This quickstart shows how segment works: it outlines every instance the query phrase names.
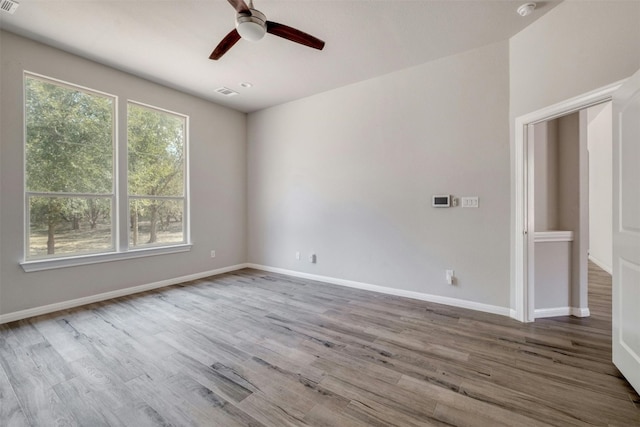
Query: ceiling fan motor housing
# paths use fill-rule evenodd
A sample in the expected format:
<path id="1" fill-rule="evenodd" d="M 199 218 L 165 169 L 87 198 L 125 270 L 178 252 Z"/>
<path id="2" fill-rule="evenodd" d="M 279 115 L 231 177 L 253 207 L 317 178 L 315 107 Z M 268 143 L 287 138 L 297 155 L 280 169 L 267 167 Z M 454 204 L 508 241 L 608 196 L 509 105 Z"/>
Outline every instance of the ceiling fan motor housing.
<path id="1" fill-rule="evenodd" d="M 236 19 L 236 28 L 241 37 L 246 40 L 253 41 L 257 41 L 263 38 L 267 31 L 266 24 L 266 16 L 258 10 L 250 9 L 250 14 L 244 13 L 238 13 Z"/>

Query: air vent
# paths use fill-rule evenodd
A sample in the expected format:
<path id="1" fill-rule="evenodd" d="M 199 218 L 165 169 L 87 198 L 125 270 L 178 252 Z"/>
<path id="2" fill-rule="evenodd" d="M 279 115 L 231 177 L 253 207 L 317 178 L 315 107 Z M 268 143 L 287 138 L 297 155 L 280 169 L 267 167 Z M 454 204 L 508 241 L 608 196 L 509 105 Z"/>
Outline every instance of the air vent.
<path id="1" fill-rule="evenodd" d="M 19 5 L 19 3 L 15 1 L 9 0 L 0 0 L 0 9 L 5 12 L 7 12 L 11 14 L 14 14 Z"/>
<path id="2" fill-rule="evenodd" d="M 217 89 L 214 91 L 225 96 L 233 96 L 238 95 L 238 92 L 235 91 L 226 87 L 221 87 Z"/>

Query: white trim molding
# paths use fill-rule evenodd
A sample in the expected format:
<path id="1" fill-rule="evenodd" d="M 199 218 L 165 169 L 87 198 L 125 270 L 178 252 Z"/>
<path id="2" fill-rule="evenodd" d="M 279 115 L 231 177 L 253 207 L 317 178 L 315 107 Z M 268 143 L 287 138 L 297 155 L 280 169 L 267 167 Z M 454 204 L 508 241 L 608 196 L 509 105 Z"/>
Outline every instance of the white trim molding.
<path id="1" fill-rule="evenodd" d="M 625 79 L 533 112 L 515 118 L 513 150 L 513 171 L 512 182 L 514 190 L 514 196 L 512 210 L 514 216 L 513 220 L 512 239 L 514 243 L 514 256 L 511 261 L 512 275 L 515 281 L 513 289 L 514 294 L 515 314 L 514 318 L 522 322 L 532 322 L 535 318 L 535 312 L 529 307 L 533 297 L 533 283 L 529 284 L 527 279 L 528 275 L 527 264 L 528 253 L 526 249 L 529 239 L 527 224 L 529 214 L 527 202 L 527 149 L 528 127 L 533 124 L 557 118 L 606 101 L 610 100 L 614 92 L 624 83 Z M 533 229 L 531 234 L 533 238 Z"/>
<path id="2" fill-rule="evenodd" d="M 247 264 L 239 264 L 231 266 L 217 269 L 174 278 L 143 285 L 126 288 L 81 298 L 61 302 L 33 308 L 0 315 L 0 324 L 2 324 L 36 316 L 73 308 L 93 303 L 147 291 L 221 274 L 246 268 Z"/>
<path id="3" fill-rule="evenodd" d="M 567 316 L 571 315 L 572 307 L 558 307 L 554 308 L 536 309 L 535 308 L 534 315 L 535 319 L 541 318 L 545 318 L 563 316 Z"/>
<path id="4" fill-rule="evenodd" d="M 176 244 L 178 245 L 167 246 L 151 247 L 131 250 L 123 252 L 114 252 L 84 255 L 28 261 L 21 262 L 20 265 L 26 273 L 40 271 L 92 264 L 130 259 L 153 256 L 186 252 L 191 251 L 192 244 Z"/>
<path id="5" fill-rule="evenodd" d="M 568 242 L 573 241 L 573 231 L 542 231 L 540 232 L 534 232 L 534 243 L 553 242 Z"/>
<path id="6" fill-rule="evenodd" d="M 607 266 L 605 263 L 594 257 L 590 254 L 588 258 L 590 258 L 588 259 L 610 275 L 612 275 L 613 271 L 611 266 Z"/>
<path id="7" fill-rule="evenodd" d="M 463 308 L 489 313 L 510 317 L 513 317 L 511 308 L 491 305 L 467 300 L 428 294 L 376 285 L 360 282 L 313 274 L 250 263 L 246 267 L 276 273 L 342 286 L 397 296 Z"/>
<path id="8" fill-rule="evenodd" d="M 535 319 L 542 318 L 565 316 L 586 317 L 590 317 L 590 312 L 588 308 L 570 307 L 556 307 L 558 308 L 535 309 L 534 313 Z"/>
<path id="9" fill-rule="evenodd" d="M 245 263 L 174 278 L 138 286 L 108 292 L 90 296 L 9 313 L 0 315 L 0 324 L 11 322 L 31 317 L 52 313 L 57 311 L 69 309 L 89 304 L 178 284 L 243 269 L 249 268 L 338 285 L 358 289 L 419 300 L 515 318 L 515 311 L 509 308 L 492 305 L 466 300 L 399 289 L 342 279 L 250 263 Z"/>
<path id="10" fill-rule="evenodd" d="M 590 311 L 588 307 L 571 307 L 570 315 L 577 317 L 589 317 L 590 315 Z"/>

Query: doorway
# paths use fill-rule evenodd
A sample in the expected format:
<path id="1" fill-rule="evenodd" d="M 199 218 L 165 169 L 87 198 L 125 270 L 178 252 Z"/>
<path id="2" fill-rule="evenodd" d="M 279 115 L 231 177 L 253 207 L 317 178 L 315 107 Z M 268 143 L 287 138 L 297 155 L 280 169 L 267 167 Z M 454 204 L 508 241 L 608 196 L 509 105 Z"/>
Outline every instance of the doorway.
<path id="1" fill-rule="evenodd" d="M 535 187 L 529 179 L 535 164 L 534 141 L 534 128 L 536 124 L 546 122 L 573 114 L 579 114 L 581 110 L 610 101 L 613 93 L 621 86 L 622 81 L 532 113 L 516 118 L 516 128 L 514 154 L 515 189 L 514 224 L 513 235 L 515 254 L 512 264 L 514 272 L 514 281 L 515 311 L 512 317 L 524 322 L 534 321 L 536 316 L 535 297 L 535 233 L 536 229 L 535 218 Z M 578 277 L 578 281 L 584 281 L 584 296 L 579 295 L 583 292 L 579 290 L 577 310 L 566 314 L 572 314 L 580 316 L 588 315 L 588 310 L 582 312 L 581 308 L 586 307 L 587 291 L 587 257 L 580 261 L 584 264 L 582 269 L 578 265 L 577 272 L 583 272 L 584 277 Z M 589 243 L 582 239 L 578 243 L 584 247 L 584 254 Z M 588 230 L 588 220 L 584 224 L 583 230 Z M 588 213 L 588 204 L 583 210 Z M 574 239 L 581 236 L 569 236 Z M 573 241 L 570 246 L 576 246 Z M 588 219 L 587 215 L 582 221 Z M 577 262 L 572 258 L 572 263 Z"/>
<path id="2" fill-rule="evenodd" d="M 528 191 L 533 197 L 527 211 L 533 222 L 533 243 L 529 256 L 533 271 L 529 273 L 529 279 L 534 288 L 534 318 L 566 316 L 586 317 L 590 315 L 589 304 L 589 260 L 611 273 L 612 245 L 612 158 L 612 115 L 611 102 L 605 102 L 550 120 L 535 123 L 530 133 L 532 167 L 528 169 Z"/>

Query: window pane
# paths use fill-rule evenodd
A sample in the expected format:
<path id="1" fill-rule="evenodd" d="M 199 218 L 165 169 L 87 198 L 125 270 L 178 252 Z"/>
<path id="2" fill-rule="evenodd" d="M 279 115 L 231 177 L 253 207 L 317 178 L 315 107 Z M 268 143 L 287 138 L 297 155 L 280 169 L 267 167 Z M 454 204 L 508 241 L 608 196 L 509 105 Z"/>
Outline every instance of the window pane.
<path id="1" fill-rule="evenodd" d="M 113 188 L 113 130 L 114 102 L 112 98 L 86 92 L 30 77 L 26 77 L 26 95 L 26 185 L 28 191 L 37 192 L 98 193 L 111 193 Z"/>
<path id="2" fill-rule="evenodd" d="M 176 200 L 140 199 L 133 199 L 129 200 L 130 224 L 129 242 L 131 247 L 136 247 L 150 245 L 176 243 L 180 243 L 184 242 L 183 216 L 184 207 L 184 203 L 183 199 Z"/>
<path id="3" fill-rule="evenodd" d="M 111 198 L 83 198 L 30 196 L 29 201 L 29 238 L 28 259 L 50 257 L 60 255 L 78 255 L 82 254 L 112 251 L 114 247 L 112 237 Z"/>
<path id="4" fill-rule="evenodd" d="M 130 103 L 128 107 L 128 189 L 129 195 L 158 196 L 184 196 L 184 150 L 186 121 L 184 117 Z"/>

